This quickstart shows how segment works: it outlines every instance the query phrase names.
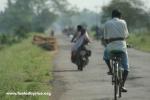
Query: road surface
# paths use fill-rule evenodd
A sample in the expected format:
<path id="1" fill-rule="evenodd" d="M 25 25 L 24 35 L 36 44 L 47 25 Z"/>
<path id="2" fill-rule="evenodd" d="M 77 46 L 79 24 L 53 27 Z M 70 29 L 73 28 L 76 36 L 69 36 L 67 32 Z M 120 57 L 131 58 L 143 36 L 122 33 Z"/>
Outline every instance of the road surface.
<path id="1" fill-rule="evenodd" d="M 54 64 L 55 62 L 54 75 L 55 78 L 53 84 L 54 88 L 52 94 L 52 100 L 113 100 L 113 87 L 111 84 L 111 76 L 106 75 L 107 71 L 107 68 L 105 64 L 102 59 L 103 53 L 103 48 L 100 43 L 101 42 L 95 41 L 94 41 L 90 44 L 90 48 L 92 51 L 92 55 L 90 59 L 89 65 L 81 72 L 77 71 L 77 67 L 73 64 L 71 63 L 70 58 L 70 52 L 71 46 L 70 39 L 67 37 L 63 35 L 58 35 L 59 51 L 55 59 Z M 128 79 L 126 83 L 126 87 L 128 88 L 128 92 L 127 93 L 123 93 L 122 98 L 118 99 L 121 100 L 150 100 L 150 53 L 146 53 L 138 51 L 133 49 L 129 49 L 130 69 L 130 71 Z"/>

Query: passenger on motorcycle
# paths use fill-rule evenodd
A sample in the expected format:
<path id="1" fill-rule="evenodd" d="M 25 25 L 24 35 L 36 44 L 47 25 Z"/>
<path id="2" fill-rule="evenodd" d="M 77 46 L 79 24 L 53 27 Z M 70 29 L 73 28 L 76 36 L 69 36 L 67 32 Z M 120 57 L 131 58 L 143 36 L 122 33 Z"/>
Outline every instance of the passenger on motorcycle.
<path id="1" fill-rule="evenodd" d="M 77 28 L 77 33 L 76 37 L 73 37 L 72 42 L 76 42 L 75 43 L 72 48 L 71 51 L 71 59 L 74 64 L 76 62 L 76 58 L 77 58 L 79 53 L 81 49 L 81 47 L 82 47 L 91 41 L 88 34 L 84 28 L 82 26 L 78 25 Z M 84 49 L 86 49 L 85 47 Z"/>

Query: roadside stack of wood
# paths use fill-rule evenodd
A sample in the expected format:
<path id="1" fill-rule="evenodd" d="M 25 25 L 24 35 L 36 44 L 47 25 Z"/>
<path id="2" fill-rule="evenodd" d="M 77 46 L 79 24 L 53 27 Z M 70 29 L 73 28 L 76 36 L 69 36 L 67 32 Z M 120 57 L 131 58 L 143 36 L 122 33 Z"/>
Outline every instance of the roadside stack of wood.
<path id="1" fill-rule="evenodd" d="M 37 45 L 47 50 L 51 50 L 50 51 L 58 49 L 57 48 L 57 42 L 55 37 L 49 37 L 38 35 L 34 35 L 33 38 L 33 42 L 32 43 Z"/>

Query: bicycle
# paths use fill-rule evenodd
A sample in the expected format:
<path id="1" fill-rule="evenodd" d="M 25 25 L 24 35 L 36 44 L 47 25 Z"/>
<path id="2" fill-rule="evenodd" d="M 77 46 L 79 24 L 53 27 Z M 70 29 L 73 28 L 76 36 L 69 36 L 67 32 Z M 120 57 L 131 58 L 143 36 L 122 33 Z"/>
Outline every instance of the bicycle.
<path id="1" fill-rule="evenodd" d="M 122 77 L 122 73 L 121 62 L 121 58 L 124 53 L 123 51 L 113 50 L 112 52 L 111 50 L 110 57 L 112 69 L 112 85 L 114 85 L 114 100 L 117 100 L 117 97 L 118 95 L 120 99 L 122 95 L 121 93 L 123 80 Z M 119 95 L 118 94 L 119 92 Z"/>

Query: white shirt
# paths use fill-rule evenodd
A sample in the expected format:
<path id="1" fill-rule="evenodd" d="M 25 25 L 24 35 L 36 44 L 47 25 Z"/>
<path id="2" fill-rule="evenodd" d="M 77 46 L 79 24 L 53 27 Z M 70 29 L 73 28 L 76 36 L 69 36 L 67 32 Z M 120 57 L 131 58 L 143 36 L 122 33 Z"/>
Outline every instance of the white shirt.
<path id="1" fill-rule="evenodd" d="M 118 18 L 114 18 L 110 20 L 105 23 L 104 30 L 104 39 L 117 38 L 124 38 L 128 37 L 129 34 L 128 31 L 126 22 L 123 20 Z M 126 52 L 127 52 L 126 41 L 124 40 L 125 41 L 121 40 L 117 40 L 119 41 L 114 41 L 108 44 L 106 48 L 110 51 L 113 50 L 120 50 Z"/>
<path id="2" fill-rule="evenodd" d="M 89 37 L 87 31 L 84 35 L 80 36 L 77 38 L 75 43 L 72 48 L 72 51 L 77 51 L 79 47 L 83 44 L 84 40 L 89 40 Z"/>

